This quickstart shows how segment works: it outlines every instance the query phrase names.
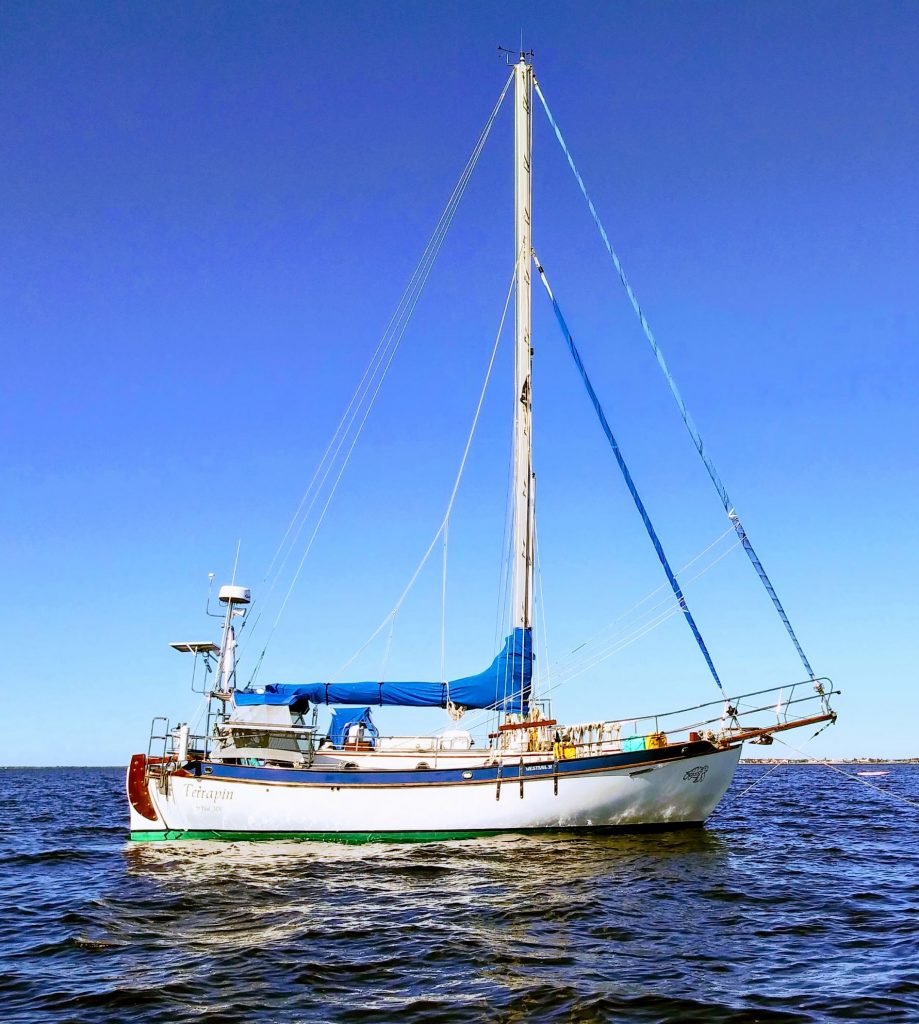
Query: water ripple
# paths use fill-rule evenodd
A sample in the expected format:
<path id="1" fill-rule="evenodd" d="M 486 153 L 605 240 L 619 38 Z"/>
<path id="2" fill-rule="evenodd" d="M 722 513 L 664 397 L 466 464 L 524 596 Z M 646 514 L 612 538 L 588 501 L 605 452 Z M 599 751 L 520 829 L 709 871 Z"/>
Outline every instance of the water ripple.
<path id="1" fill-rule="evenodd" d="M 111 769 L 3 770 L 0 774 L 0 994 L 3 1024 L 111 1024 L 129 1019 L 156 1024 L 331 1022 L 692 1022 L 720 1024 L 919 1020 L 919 941 L 915 921 L 919 900 L 917 813 L 819 766 L 784 766 L 740 800 L 740 793 L 765 769 L 742 766 L 732 791 L 707 830 L 613 836 L 507 837 L 432 845 L 341 846 L 310 843 L 130 845 L 125 842 L 122 771 Z M 919 766 L 899 766 L 877 783 L 893 794 L 919 799 Z"/>

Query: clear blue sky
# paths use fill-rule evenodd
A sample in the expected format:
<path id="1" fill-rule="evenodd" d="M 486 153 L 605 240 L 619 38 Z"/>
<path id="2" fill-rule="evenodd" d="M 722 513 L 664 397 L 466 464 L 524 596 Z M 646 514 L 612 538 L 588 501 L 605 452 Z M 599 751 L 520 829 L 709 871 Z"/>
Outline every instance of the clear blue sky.
<path id="1" fill-rule="evenodd" d="M 816 669 L 842 687 L 839 724 L 806 749 L 817 755 L 917 755 L 917 359 L 919 8 L 909 3 L 284 3 L 4 3 L 0 10 L 0 248 L 3 603 L 0 675 L 5 763 L 122 763 L 145 743 L 152 714 L 188 718 L 195 706 L 184 663 L 167 642 L 213 635 L 202 613 L 209 570 L 226 579 L 241 536 L 240 578 L 258 592 L 272 554 L 505 78 L 496 45 L 532 45 L 539 77 L 687 400 Z M 321 679 L 349 656 L 390 608 L 437 526 L 449 492 L 510 276 L 513 248 L 510 107 L 504 109 L 409 332 L 265 661 L 261 681 Z M 536 111 L 534 239 L 673 563 L 682 565 L 725 530 L 726 522 L 545 121 Z M 660 570 L 578 384 L 542 295 L 534 295 L 540 534 L 551 657 L 562 657 L 661 583 Z M 507 457 L 510 350 L 504 346 L 451 531 L 446 668 L 453 676 L 479 670 L 493 655 Z M 685 625 L 675 618 L 556 693 L 557 715 L 570 720 L 655 711 L 717 696 Z M 749 565 L 736 549 L 686 592 L 731 690 L 800 680 L 802 669 Z M 387 669 L 390 678 L 437 678 L 440 662 L 439 564 L 431 565 L 399 618 Z M 354 668 L 374 675 L 383 655 L 377 644 Z"/>

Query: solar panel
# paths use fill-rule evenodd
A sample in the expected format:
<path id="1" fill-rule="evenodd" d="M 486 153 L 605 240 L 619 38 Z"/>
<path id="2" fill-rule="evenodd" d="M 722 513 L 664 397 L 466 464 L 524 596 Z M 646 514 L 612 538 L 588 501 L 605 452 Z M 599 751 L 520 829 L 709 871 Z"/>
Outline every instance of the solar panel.
<path id="1" fill-rule="evenodd" d="M 170 644 L 170 647 L 180 652 L 187 653 L 219 653 L 219 646 L 211 642 L 175 642 Z"/>

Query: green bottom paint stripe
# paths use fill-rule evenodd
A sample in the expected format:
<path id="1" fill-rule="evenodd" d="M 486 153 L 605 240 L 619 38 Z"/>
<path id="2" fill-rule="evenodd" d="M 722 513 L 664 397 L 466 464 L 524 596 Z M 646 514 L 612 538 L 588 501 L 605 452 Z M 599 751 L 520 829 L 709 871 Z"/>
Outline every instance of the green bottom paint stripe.
<path id="1" fill-rule="evenodd" d="M 136 831 L 131 833 L 131 840 L 139 842 L 185 840 L 244 841 L 276 841 L 280 840 L 347 843 L 356 844 L 375 842 L 415 842 L 442 841 L 500 834 L 500 830 L 376 832 L 264 832 L 252 831 L 170 830 L 166 831 Z"/>
<path id="2" fill-rule="evenodd" d="M 334 842 L 349 844 L 363 844 L 375 842 L 438 842 L 513 834 L 544 834 L 601 833 L 639 831 L 670 831 L 680 829 L 702 827 L 703 822 L 677 822 L 634 825 L 570 827 L 552 827 L 525 829 L 452 830 L 442 831 L 327 832 L 271 832 L 249 831 L 184 830 L 132 831 L 129 838 L 136 842 L 186 841 L 202 840 L 231 842 L 262 841 Z"/>

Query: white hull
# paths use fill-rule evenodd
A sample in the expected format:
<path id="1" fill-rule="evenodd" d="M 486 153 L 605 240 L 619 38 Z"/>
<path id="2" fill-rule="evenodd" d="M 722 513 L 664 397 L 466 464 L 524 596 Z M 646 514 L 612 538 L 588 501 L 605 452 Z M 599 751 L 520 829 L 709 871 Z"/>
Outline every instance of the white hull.
<path id="1" fill-rule="evenodd" d="M 146 785 L 156 816 L 152 821 L 131 807 L 132 838 L 137 840 L 266 837 L 317 838 L 346 841 L 395 838 L 432 839 L 465 835 L 533 830 L 687 825 L 703 823 L 721 800 L 733 777 L 742 748 L 738 747 L 671 760 L 593 769 L 588 758 L 583 760 L 584 769 L 554 776 L 551 765 L 527 768 L 522 783 L 515 767 L 506 767 L 501 781 L 377 783 L 363 784 L 359 779 L 340 785 L 304 780 L 308 772 L 290 772 L 298 781 L 263 780 L 172 774 L 165 792 L 154 777 Z"/>

